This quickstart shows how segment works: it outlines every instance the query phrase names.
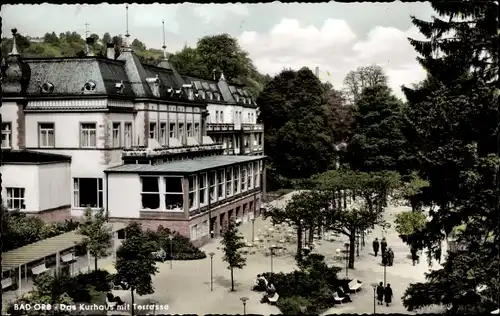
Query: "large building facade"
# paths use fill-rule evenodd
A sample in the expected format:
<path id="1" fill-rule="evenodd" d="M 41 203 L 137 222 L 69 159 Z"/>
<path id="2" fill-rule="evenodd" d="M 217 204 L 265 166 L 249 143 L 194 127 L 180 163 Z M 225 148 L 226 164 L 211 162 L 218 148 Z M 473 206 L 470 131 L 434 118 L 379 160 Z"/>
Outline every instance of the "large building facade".
<path id="1" fill-rule="evenodd" d="M 165 58 L 157 67 L 142 64 L 131 48 L 126 45 L 115 60 L 113 47 L 108 47 L 108 57 L 37 58 L 23 59 L 17 51 L 14 40 L 12 51 L 2 63 L 2 92 L 1 123 L 3 162 L 1 167 L 3 204 L 10 210 L 16 210 L 54 220 L 81 217 L 85 207 L 105 208 L 111 221 L 141 221 L 145 227 L 155 228 L 159 225 L 176 230 L 195 241 L 207 239 L 211 231 L 216 235 L 231 216 L 244 222 L 256 215 L 254 210 L 259 210 L 265 188 L 265 172 L 263 150 L 263 126 L 257 123 L 257 105 L 245 88 L 227 82 L 222 73 L 217 74 L 217 80 L 208 80 L 180 75 Z"/>

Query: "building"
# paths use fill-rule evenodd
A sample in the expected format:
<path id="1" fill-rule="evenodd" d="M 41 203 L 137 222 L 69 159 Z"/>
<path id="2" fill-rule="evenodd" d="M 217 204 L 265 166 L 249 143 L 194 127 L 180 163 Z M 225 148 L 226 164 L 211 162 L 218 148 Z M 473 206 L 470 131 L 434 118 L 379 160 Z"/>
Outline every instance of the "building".
<path id="1" fill-rule="evenodd" d="M 245 222 L 258 211 L 265 191 L 265 162 L 262 153 L 262 125 L 257 123 L 257 105 L 245 88 L 227 82 L 222 74 L 218 74 L 218 80 L 208 80 L 181 75 L 171 66 L 166 58 L 156 67 L 142 64 L 127 43 L 118 58 L 114 59 L 114 48 L 108 44 L 108 57 L 34 58 L 22 59 L 15 46 L 15 29 L 14 38 L 12 51 L 2 63 L 3 93 L 1 112 L 2 151 L 4 156 L 2 193 L 4 205 L 8 208 L 54 220 L 81 216 L 85 207 L 106 209 L 111 222 L 141 221 L 145 227 L 155 228 L 159 225 L 176 230 L 195 241 L 207 239 L 212 230 L 216 235 L 231 216 Z M 232 127 L 218 134 L 214 130 L 224 125 Z"/>

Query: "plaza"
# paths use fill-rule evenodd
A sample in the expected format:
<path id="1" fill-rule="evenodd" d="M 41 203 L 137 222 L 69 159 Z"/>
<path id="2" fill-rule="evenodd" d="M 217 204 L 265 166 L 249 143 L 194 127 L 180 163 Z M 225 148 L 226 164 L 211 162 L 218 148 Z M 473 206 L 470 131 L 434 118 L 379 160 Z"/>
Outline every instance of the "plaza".
<path id="1" fill-rule="evenodd" d="M 267 315 L 281 313 L 276 306 L 260 303 L 263 294 L 251 291 L 256 275 L 271 270 L 271 258 L 265 255 L 268 246 L 278 243 L 274 239 L 266 246 L 247 256 L 246 266 L 241 270 L 234 270 L 235 292 L 230 291 L 230 274 L 226 263 L 222 261 L 223 254 L 219 237 L 201 248 L 207 253 L 213 252 L 213 291 L 210 290 L 210 256 L 203 260 L 187 261 L 174 261 L 170 270 L 170 262 L 158 263 L 159 271 L 153 278 L 155 293 L 147 296 L 135 296 L 135 302 L 140 305 L 155 302 L 160 305 L 169 305 L 168 314 L 243 314 L 243 306 L 240 297 L 250 298 L 246 303 L 246 313 Z M 395 254 L 394 265 L 386 268 L 386 279 L 393 289 L 394 293 L 393 304 L 389 307 L 376 305 L 376 313 L 408 313 L 402 304 L 401 297 L 410 283 L 424 281 L 424 273 L 429 270 L 426 258 L 422 256 L 419 264 L 414 266 L 408 257 L 409 249 L 399 238 L 393 228 L 389 228 L 384 234 L 380 227 L 375 227 L 374 231 L 366 238 L 366 246 L 361 248 L 355 263 L 355 269 L 348 269 L 348 279 L 356 278 L 364 283 L 363 288 L 355 294 L 350 294 L 353 302 L 334 306 L 323 314 L 350 313 L 373 313 L 373 292 L 371 283 L 384 281 L 383 267 L 380 263 L 380 256 L 374 258 L 371 246 L 372 239 L 385 237 Z M 319 241 L 317 252 L 323 254 L 327 263 L 343 268 L 338 275 L 339 279 L 346 277 L 345 261 L 334 261 L 336 250 L 342 247 L 346 240 L 340 237 L 333 241 Z M 273 272 L 290 272 L 296 269 L 294 256 L 296 244 L 289 244 L 283 256 L 273 256 Z M 254 225 L 255 236 L 272 227 L 269 219 L 256 218 Z M 240 232 L 247 241 L 252 239 L 252 223 L 248 222 L 240 226 Z M 392 222 L 395 214 L 407 209 L 403 207 L 388 207 L 385 213 L 385 220 Z M 101 260 L 100 267 L 114 273 L 113 260 Z M 114 294 L 120 296 L 126 303 L 130 303 L 130 293 L 126 291 L 114 291 Z M 293 193 L 271 203 L 273 205 L 283 205 Z M 440 311 L 430 309 L 421 311 L 427 313 Z M 136 311 L 137 314 L 145 314 L 149 311 Z M 434 261 L 432 268 L 438 268 L 438 264 Z"/>

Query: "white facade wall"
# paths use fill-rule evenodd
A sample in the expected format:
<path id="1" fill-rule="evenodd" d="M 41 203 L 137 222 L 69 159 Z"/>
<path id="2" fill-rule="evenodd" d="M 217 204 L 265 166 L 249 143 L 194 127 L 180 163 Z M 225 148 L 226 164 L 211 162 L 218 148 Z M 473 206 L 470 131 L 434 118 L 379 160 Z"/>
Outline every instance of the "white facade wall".
<path id="1" fill-rule="evenodd" d="M 25 212 L 36 212 L 40 210 L 39 199 L 39 180 L 38 165 L 1 165 L 0 170 L 2 177 L 2 194 L 3 202 L 6 203 L 7 193 L 7 188 L 24 188 L 25 190 L 24 196 L 26 208 Z"/>
<path id="2" fill-rule="evenodd" d="M 70 162 L 64 163 L 44 164 L 38 165 L 38 185 L 37 187 L 39 191 L 39 210 L 44 210 L 51 209 L 71 204 L 71 186 L 72 188 L 71 179 L 71 175 Z"/>
<path id="3" fill-rule="evenodd" d="M 11 149 L 18 149 L 18 121 L 17 123 L 18 117 L 18 107 L 17 103 L 13 102 L 2 102 L 2 106 L 0 108 L 0 112 L 2 116 L 2 123 L 11 123 Z"/>
<path id="4" fill-rule="evenodd" d="M 142 205 L 140 193 L 142 189 L 139 176 L 136 174 L 116 173 L 108 174 L 108 185 L 110 189 L 108 192 L 108 213 L 110 217 L 137 218 L 140 216 L 140 210 Z"/>

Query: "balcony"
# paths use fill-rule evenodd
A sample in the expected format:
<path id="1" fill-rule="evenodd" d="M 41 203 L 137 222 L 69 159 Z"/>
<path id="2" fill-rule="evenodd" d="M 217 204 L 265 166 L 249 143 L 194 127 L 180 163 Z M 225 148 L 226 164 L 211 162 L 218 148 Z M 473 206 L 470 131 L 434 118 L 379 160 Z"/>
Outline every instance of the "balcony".
<path id="1" fill-rule="evenodd" d="M 162 147 L 153 149 L 149 148 L 141 147 L 136 147 L 125 149 L 123 150 L 122 155 L 124 157 L 150 157 L 165 156 L 182 154 L 189 153 L 198 153 L 208 151 L 223 151 L 223 143 L 218 143 L 216 144 L 204 144 L 188 146 L 176 147 Z"/>
<path id="2" fill-rule="evenodd" d="M 242 124 L 242 129 L 245 131 L 263 131 L 263 128 L 264 130 L 263 124 Z"/>
<path id="3" fill-rule="evenodd" d="M 230 131 L 234 131 L 234 124 L 230 123 L 207 123 L 206 126 L 207 131 L 210 132 L 214 132 Z"/>
<path id="4" fill-rule="evenodd" d="M 261 145 L 256 145 L 254 146 L 253 147 L 253 151 L 256 152 L 263 151 L 263 146 Z"/>

